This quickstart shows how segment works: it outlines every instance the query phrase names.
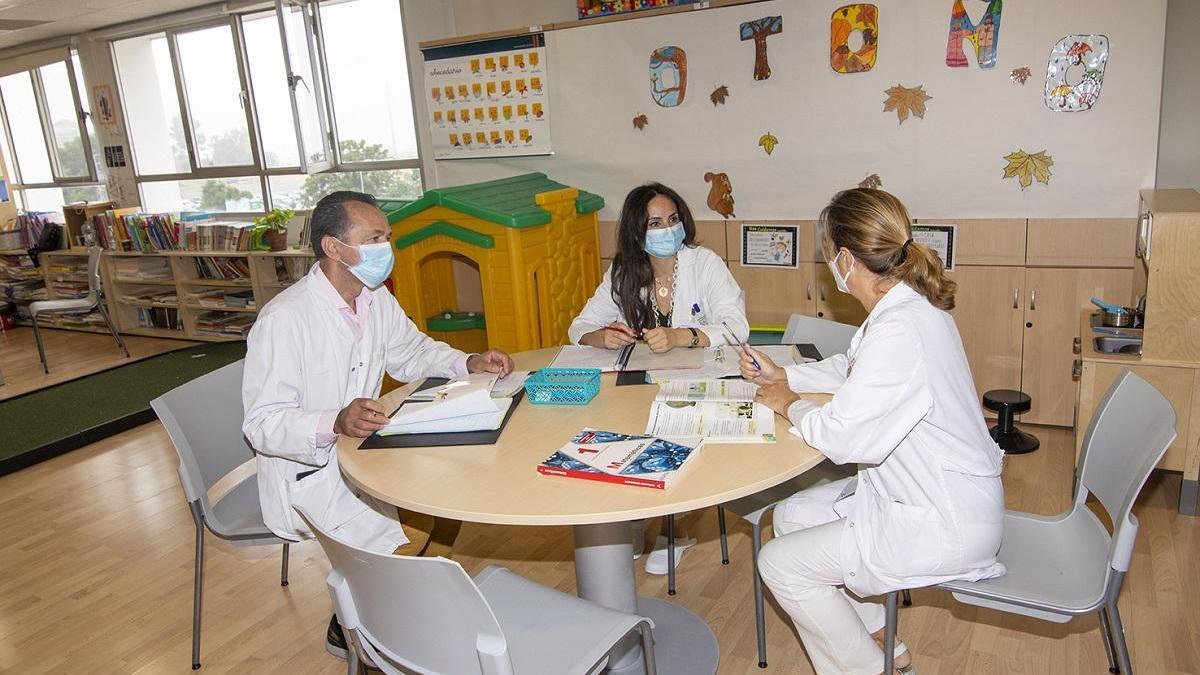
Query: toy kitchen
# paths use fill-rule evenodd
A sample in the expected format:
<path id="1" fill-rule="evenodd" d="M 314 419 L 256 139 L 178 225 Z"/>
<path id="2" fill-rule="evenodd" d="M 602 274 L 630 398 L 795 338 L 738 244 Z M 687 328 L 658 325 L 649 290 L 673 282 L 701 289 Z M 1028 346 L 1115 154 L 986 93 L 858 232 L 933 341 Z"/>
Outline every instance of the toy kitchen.
<path id="1" fill-rule="evenodd" d="M 1157 388 L 1175 406 L 1177 436 L 1157 468 L 1182 473 L 1179 512 L 1197 516 L 1197 499 L 1200 494 L 1200 191 L 1182 190 L 1141 190 L 1132 298 L 1095 298 L 1096 311 L 1083 313 L 1076 345 L 1075 378 L 1079 382 L 1076 400 L 1076 453 L 1080 450 L 1087 426 L 1110 385 L 1127 368 Z"/>

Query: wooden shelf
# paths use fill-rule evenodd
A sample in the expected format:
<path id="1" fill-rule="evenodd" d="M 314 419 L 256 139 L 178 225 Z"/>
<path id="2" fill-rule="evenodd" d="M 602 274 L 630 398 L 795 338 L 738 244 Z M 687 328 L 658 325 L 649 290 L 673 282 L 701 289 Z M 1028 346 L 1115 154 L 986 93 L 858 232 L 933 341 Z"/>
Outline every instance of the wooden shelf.
<path id="1" fill-rule="evenodd" d="M 111 280 L 116 283 L 138 285 L 157 285 L 174 287 L 177 283 L 172 279 L 141 279 L 116 277 Z"/>
<path id="2" fill-rule="evenodd" d="M 163 256 L 168 252 L 162 251 L 143 252 L 139 251 L 118 251 L 106 250 L 105 255 L 113 257 L 132 258 L 158 257 Z"/>
<path id="3" fill-rule="evenodd" d="M 165 255 L 184 257 L 247 257 L 251 254 L 246 251 L 226 251 L 218 250 L 210 251 L 188 250 L 173 251 L 164 252 Z"/>
<path id="4" fill-rule="evenodd" d="M 178 282 L 185 285 L 200 286 L 238 288 L 252 288 L 252 281 L 248 278 L 243 280 L 228 280 L 206 279 L 182 279 Z"/>
<path id="5" fill-rule="evenodd" d="M 147 301 L 135 301 L 120 299 L 116 299 L 116 302 L 123 305 L 135 307 L 146 308 L 178 309 L 178 303 L 155 303 Z"/>
<path id="6" fill-rule="evenodd" d="M 24 249 L 0 249 L 0 255 L 28 255 L 28 251 Z"/>
<path id="7" fill-rule="evenodd" d="M 179 339 L 192 339 L 186 335 L 184 329 L 174 329 L 135 327 L 120 331 L 124 334 L 152 337 L 161 337 Z"/>
<path id="8" fill-rule="evenodd" d="M 231 312 L 258 314 L 258 308 L 220 306 L 216 307 L 190 303 L 185 303 L 182 307 L 194 311 L 208 311 Z"/>

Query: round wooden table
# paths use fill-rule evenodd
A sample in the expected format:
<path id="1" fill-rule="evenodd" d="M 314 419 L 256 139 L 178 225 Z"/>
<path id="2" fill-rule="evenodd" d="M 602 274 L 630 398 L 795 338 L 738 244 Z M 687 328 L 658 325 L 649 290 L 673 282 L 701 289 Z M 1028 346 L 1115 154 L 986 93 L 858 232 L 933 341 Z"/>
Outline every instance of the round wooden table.
<path id="1" fill-rule="evenodd" d="M 585 427 L 642 434 L 658 387 L 651 385 L 615 387 L 615 374 L 603 374 L 601 392 L 586 406 L 550 406 L 521 401 L 495 445 L 360 450 L 361 439 L 342 436 L 337 447 L 342 472 L 354 485 L 385 502 L 417 512 L 471 522 L 511 525 L 574 525 L 575 563 L 579 596 L 618 610 L 648 616 L 654 621 L 655 655 L 659 673 L 715 673 L 719 657 L 715 635 L 697 615 L 671 602 L 637 596 L 633 568 L 630 521 L 715 506 L 778 485 L 818 465 L 824 457 L 788 431 L 788 421 L 777 417 L 777 442 L 772 444 L 706 444 L 687 472 L 665 491 L 543 475 L 534 468 Z M 641 672 L 641 653 L 636 638 L 612 657 L 609 673 Z M 517 370 L 535 370 L 549 365 L 558 350 L 551 348 L 513 355 Z M 415 383 L 383 396 L 383 403 L 390 408 L 397 407 Z"/>

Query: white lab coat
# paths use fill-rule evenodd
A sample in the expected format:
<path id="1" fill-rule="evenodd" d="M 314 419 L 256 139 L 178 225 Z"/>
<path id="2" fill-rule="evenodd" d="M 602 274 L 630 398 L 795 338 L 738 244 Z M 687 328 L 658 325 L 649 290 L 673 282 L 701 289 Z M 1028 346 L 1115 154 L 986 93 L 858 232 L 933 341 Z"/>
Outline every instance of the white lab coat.
<path id="1" fill-rule="evenodd" d="M 886 292 L 852 340 L 847 355 L 837 355 L 820 362 L 786 367 L 789 385 L 794 391 L 834 393 L 833 400 L 823 406 L 800 400 L 787 411 L 795 429 L 810 444 L 838 464 L 860 463 L 857 477 L 797 494 L 776 509 L 777 518 L 810 526 L 839 517 L 847 518 L 840 549 L 847 587 L 861 597 L 959 579 L 975 580 L 1002 575 L 1005 570 L 995 559 L 1001 541 L 1004 501 L 1000 476 L 1003 455 L 985 426 L 962 344 L 953 319 L 902 282 Z"/>
<path id="2" fill-rule="evenodd" d="M 396 518 L 396 510 L 350 488 L 341 476 L 333 443 L 318 443 L 318 426 L 324 413 L 340 410 L 357 398 L 378 398 L 385 370 L 400 382 L 431 376 L 453 377 L 465 373 L 467 354 L 420 333 L 385 287 L 375 289 L 361 340 L 357 340 L 328 290 L 317 285 L 329 283 L 316 277 L 316 264 L 307 276 L 275 297 L 262 310 L 249 335 L 243 382 L 244 434 L 256 450 L 259 494 L 265 524 L 278 536 L 292 540 L 310 537 L 311 533 L 292 509 L 292 503 L 303 505 L 321 527 L 358 546 L 388 553 L 407 540 Z M 297 482 L 297 474 L 315 469 L 319 471 Z"/>
<path id="3" fill-rule="evenodd" d="M 712 346 L 728 344 L 721 321 L 726 322 L 739 340 L 746 340 L 750 332 L 745 310 L 744 293 L 722 259 L 709 249 L 697 246 L 681 248 L 678 252 L 674 308 L 671 317 L 671 326 L 677 328 L 693 327 L 705 334 Z M 578 344 L 584 334 L 600 329 L 616 321 L 627 322 L 613 298 L 610 266 L 597 290 L 569 327 L 568 336 L 571 344 Z"/>

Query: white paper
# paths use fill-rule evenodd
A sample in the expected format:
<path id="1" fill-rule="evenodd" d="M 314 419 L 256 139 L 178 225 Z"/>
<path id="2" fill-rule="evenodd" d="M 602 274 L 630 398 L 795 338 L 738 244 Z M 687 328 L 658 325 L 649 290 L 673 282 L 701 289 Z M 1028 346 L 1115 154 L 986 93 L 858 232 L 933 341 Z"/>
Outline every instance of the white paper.
<path id="1" fill-rule="evenodd" d="M 787 344 L 779 344 L 777 345 L 752 345 L 753 349 L 765 355 L 778 365 L 782 366 L 789 365 L 796 365 L 814 361 L 814 359 L 802 356 L 795 345 Z"/>
<path id="2" fill-rule="evenodd" d="M 469 386 L 491 390 L 498 378 L 496 373 L 472 373 L 451 380 L 441 386 L 429 388 L 409 394 L 406 399 L 410 401 L 432 401 L 444 396 L 454 390 Z"/>
<path id="3" fill-rule="evenodd" d="M 392 435 L 418 433 L 444 433 L 478 431 L 494 430 L 500 427 L 506 414 L 512 403 L 512 398 L 495 398 L 497 410 L 443 419 L 438 419 L 408 423 L 393 423 L 379 431 L 379 435 Z M 439 405 L 435 403 L 407 403 L 402 410 L 412 407 L 418 408 Z"/>
<path id="4" fill-rule="evenodd" d="M 456 387 L 439 389 L 439 399 L 427 402 L 409 402 L 403 405 L 391 418 L 392 425 L 403 425 L 475 415 L 494 413 L 500 409 L 499 399 L 492 399 L 489 388 L 471 384 Z"/>
<path id="5" fill-rule="evenodd" d="M 550 367 L 555 368 L 596 368 L 604 372 L 615 372 L 619 351 L 606 349 L 584 345 L 566 345 L 561 347 Z"/>
<path id="6" fill-rule="evenodd" d="M 643 342 L 639 342 L 635 346 L 624 370 L 682 369 L 697 369 L 703 365 L 705 358 L 704 350 L 695 349 L 677 348 L 664 353 L 656 354 Z"/>
<path id="7" fill-rule="evenodd" d="M 706 379 L 708 380 L 677 380 L 661 384 L 656 400 L 661 401 L 706 401 L 749 402 L 753 400 L 758 390 L 758 385 L 741 380 Z"/>
<path id="8" fill-rule="evenodd" d="M 740 374 L 740 369 L 738 361 L 738 348 L 726 345 L 704 349 L 703 355 L 703 364 L 697 369 L 655 369 L 649 371 L 649 377 L 651 382 L 660 384 L 676 380 L 718 379 L 731 376 L 736 376 Z"/>
<path id="9" fill-rule="evenodd" d="M 495 381 L 491 388 L 491 396 L 499 398 L 506 398 L 514 396 L 523 386 L 524 382 L 530 374 L 529 371 L 513 371 L 508 375 Z"/>
<path id="10" fill-rule="evenodd" d="M 657 401 L 652 405 L 645 433 L 661 437 L 680 436 L 699 436 L 719 442 L 775 442 L 775 413 L 760 403 L 707 401 L 695 402 L 673 402 Z"/>

